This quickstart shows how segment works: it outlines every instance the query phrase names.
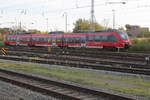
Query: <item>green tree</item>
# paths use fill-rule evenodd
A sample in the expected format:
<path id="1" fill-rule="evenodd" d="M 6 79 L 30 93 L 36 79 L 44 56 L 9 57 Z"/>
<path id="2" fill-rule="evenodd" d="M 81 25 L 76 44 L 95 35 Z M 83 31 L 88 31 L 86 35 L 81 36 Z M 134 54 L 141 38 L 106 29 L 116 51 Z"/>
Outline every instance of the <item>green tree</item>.
<path id="1" fill-rule="evenodd" d="M 10 34 L 8 33 L 12 32 L 12 29 L 10 28 L 0 28 L 0 34 L 3 35 Z"/>
<path id="2" fill-rule="evenodd" d="M 118 30 L 126 31 L 125 30 L 123 27 L 119 27 Z"/>
<path id="3" fill-rule="evenodd" d="M 29 29 L 28 32 L 30 33 L 37 34 L 41 34 L 41 31 L 36 29 Z"/>
<path id="4" fill-rule="evenodd" d="M 85 19 L 81 19 L 81 18 L 77 20 L 74 24 L 73 32 L 76 32 L 80 30 L 90 30 L 90 21 Z M 104 29 L 104 27 L 98 23 L 96 21 L 94 24 L 95 31 L 96 30 Z"/>

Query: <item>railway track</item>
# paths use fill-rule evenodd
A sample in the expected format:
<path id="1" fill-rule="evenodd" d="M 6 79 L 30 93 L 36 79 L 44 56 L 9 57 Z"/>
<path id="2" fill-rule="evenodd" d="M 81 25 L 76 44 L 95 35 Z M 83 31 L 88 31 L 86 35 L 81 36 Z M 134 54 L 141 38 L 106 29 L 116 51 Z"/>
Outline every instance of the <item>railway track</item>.
<path id="1" fill-rule="evenodd" d="M 133 53 L 129 55 L 124 53 L 119 53 L 111 52 L 113 53 L 107 52 L 99 52 L 89 53 L 92 51 L 87 51 L 81 52 L 74 50 L 70 50 L 54 49 L 49 52 L 43 50 L 48 50 L 45 48 L 43 48 L 39 51 L 37 47 L 35 48 L 31 48 L 27 47 L 28 49 L 17 48 L 13 48 L 11 47 L 7 53 L 7 54 L 11 56 L 8 57 L 0 56 L 1 59 L 6 59 L 20 61 L 27 61 L 39 63 L 53 64 L 69 66 L 73 67 L 88 68 L 96 69 L 101 70 L 105 70 L 121 72 L 139 74 L 150 75 L 150 65 L 145 61 L 145 57 L 149 57 L 149 55 L 147 54 L 133 54 Z M 25 58 L 17 57 L 15 56 L 26 56 Z M 38 59 L 34 59 L 34 57 L 38 57 Z M 28 57 L 32 57 L 33 59 L 28 58 Z M 13 57 L 14 56 L 16 57 Z"/>
<path id="2" fill-rule="evenodd" d="M 128 73 L 139 74 L 150 75 L 150 71 L 149 67 L 146 67 L 146 65 L 144 69 L 144 64 L 142 69 L 142 66 L 139 66 L 139 68 L 135 66 L 122 66 L 119 64 L 118 66 L 117 64 L 113 65 L 112 66 L 112 62 L 104 61 L 100 62 L 102 63 L 88 62 L 89 60 L 82 59 L 84 60 L 82 61 L 81 59 L 77 58 L 75 59 L 77 60 L 72 60 L 69 56 L 68 60 L 63 60 L 65 59 L 63 58 L 59 59 L 57 58 L 59 57 L 55 56 L 56 58 L 53 57 L 50 59 L 51 58 L 47 59 L 30 59 L 27 57 L 10 56 L 9 56 L 0 56 L 0 59 L 4 59 L 11 60 L 19 61 L 32 62 L 46 64 L 51 64 L 62 65 L 72 67 L 88 68 L 92 69 L 103 70 L 113 71 L 122 72 Z M 111 65 L 107 64 L 110 63 Z M 66 59 L 66 57 L 64 58 Z"/>
<path id="3" fill-rule="evenodd" d="M 7 50 L 14 51 L 22 51 L 27 52 L 42 53 L 59 53 L 64 52 L 68 53 L 67 52 L 72 55 L 90 56 L 93 57 L 103 57 L 105 56 L 107 58 L 114 58 L 118 59 L 116 58 L 121 59 L 119 58 L 124 59 L 139 61 L 145 61 L 145 57 L 150 57 L 150 54 L 139 53 L 135 53 L 119 52 L 108 52 L 100 51 L 93 49 L 86 49 L 82 48 L 76 49 L 62 49 L 58 48 L 50 49 L 50 52 L 48 48 L 44 47 L 38 48 L 40 47 L 33 47 L 35 48 L 31 47 L 5 47 L 9 49 Z"/>
<path id="4" fill-rule="evenodd" d="M 0 80 L 11 83 L 12 84 L 17 85 L 21 87 L 29 89 L 34 91 L 39 92 L 43 94 L 52 96 L 53 97 L 57 98 L 61 100 L 100 100 L 98 99 L 103 100 L 135 100 L 135 97 L 130 97 L 122 95 L 110 93 L 93 89 L 85 86 L 79 86 L 75 84 L 70 84 L 66 82 L 58 80 L 46 78 L 44 77 L 31 74 L 27 73 L 17 72 L 15 71 L 2 68 L 0 68 Z"/>
<path id="5" fill-rule="evenodd" d="M 46 59 L 54 59 L 63 60 L 61 59 L 65 60 L 69 60 L 71 59 L 73 61 L 81 61 L 93 63 L 109 65 L 116 65 L 116 64 L 128 67 L 137 68 L 150 69 L 150 65 L 148 65 L 144 62 L 142 61 L 136 62 L 138 61 L 126 61 L 126 59 L 116 58 L 100 57 L 93 57 L 84 55 L 84 57 L 81 53 L 81 55 L 71 55 L 62 53 L 60 54 L 61 53 L 57 54 L 50 53 L 44 54 L 42 53 L 22 52 L 11 51 L 7 53 L 10 55 L 20 56 L 24 55 L 28 57 L 38 57 Z"/>

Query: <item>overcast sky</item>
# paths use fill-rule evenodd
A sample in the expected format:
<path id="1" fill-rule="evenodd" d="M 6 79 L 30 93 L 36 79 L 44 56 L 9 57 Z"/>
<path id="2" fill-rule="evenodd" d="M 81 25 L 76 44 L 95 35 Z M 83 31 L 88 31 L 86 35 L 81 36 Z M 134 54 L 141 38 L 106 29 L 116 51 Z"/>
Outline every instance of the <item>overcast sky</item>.
<path id="1" fill-rule="evenodd" d="M 53 31 L 57 29 L 58 30 L 65 30 L 65 18 L 63 15 L 67 13 L 68 26 L 68 30 L 72 30 L 73 26 L 73 24 L 77 19 L 81 18 L 90 19 L 90 9 L 91 0 L 0 0 L 0 27 L 10 27 L 14 26 L 19 25 L 19 22 L 28 29 L 36 29 L 44 31 Z M 142 26 L 143 27 L 150 27 L 150 0 L 94 0 L 95 2 L 95 20 L 99 23 L 103 25 L 109 24 L 107 25 L 112 28 L 113 18 L 113 14 L 112 10 L 115 10 L 115 19 L 116 27 L 124 26 L 125 24 L 138 25 Z M 116 3 L 115 2 L 126 2 L 126 4 Z M 110 2 L 114 2 L 113 4 L 108 3 Z"/>

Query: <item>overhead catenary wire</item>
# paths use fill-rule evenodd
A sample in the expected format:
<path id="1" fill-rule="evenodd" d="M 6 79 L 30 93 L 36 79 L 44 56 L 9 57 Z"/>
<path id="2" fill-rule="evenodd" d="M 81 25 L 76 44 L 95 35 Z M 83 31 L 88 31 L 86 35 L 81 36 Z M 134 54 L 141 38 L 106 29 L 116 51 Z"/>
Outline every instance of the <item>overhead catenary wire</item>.
<path id="1" fill-rule="evenodd" d="M 78 1 L 76 5 L 74 2 L 74 6 L 70 7 L 70 8 L 66 6 L 66 8 L 56 8 L 53 10 L 43 9 L 45 10 L 41 9 L 40 8 L 39 12 L 34 11 L 34 9 L 26 8 L 28 9 L 24 8 L 20 8 L 19 11 L 16 7 L 16 11 L 11 13 L 10 14 L 16 14 L 13 16 L 17 16 L 16 13 L 19 15 L 21 15 L 24 19 L 25 17 L 25 15 L 34 16 L 34 18 L 37 17 L 42 16 L 40 17 L 45 17 L 45 18 L 49 16 L 49 14 L 53 14 L 60 16 L 60 13 L 64 12 L 68 12 L 69 15 L 73 13 L 76 14 L 82 10 L 84 10 L 86 14 L 89 13 L 89 8 L 90 10 L 91 5 L 89 4 L 91 0 L 76 0 Z M 140 13 L 136 11 L 138 10 L 136 9 L 140 9 L 146 7 L 144 8 L 148 8 L 148 6 L 139 6 L 139 2 L 138 4 L 135 0 L 120 0 L 123 1 L 127 1 L 128 3 L 131 2 L 130 4 L 136 4 L 132 6 L 133 7 L 126 5 L 128 6 L 119 6 L 119 8 L 122 8 L 118 10 L 117 9 L 117 14 L 120 15 L 126 13 L 130 14 L 135 13 Z M 111 12 L 112 14 L 112 9 L 106 9 L 109 8 L 109 5 L 104 2 L 97 2 L 100 0 L 96 0 L 94 1 L 98 1 L 94 3 L 95 7 L 95 8 L 100 7 L 97 9 L 95 9 L 95 16 L 94 16 L 96 19 L 98 12 L 99 12 L 104 15 L 107 14 L 110 18 Z M 10 9 L 8 9 L 4 9 L 2 10 L 7 12 L 4 14 L 1 13 L 2 16 L 5 15 L 9 14 L 9 12 L 10 11 L 6 11 Z M 106 0 L 109 1 L 113 1 L 111 0 Z M 22 11 L 22 10 L 26 10 L 27 11 Z M 141 0 L 137 0 L 137 1 L 141 1 Z M 81 4 L 83 3 L 85 2 L 85 4 Z M 147 1 L 145 0 L 143 0 L 143 1 Z M 86 10 L 87 8 L 88 10 L 88 11 Z M 117 6 L 118 8 L 118 4 Z M 80 2 L 81 1 L 83 2 Z M 107 20 L 107 17 L 106 18 Z"/>
<path id="2" fill-rule="evenodd" d="M 45 11 L 47 10 L 43 11 L 42 10 L 40 14 L 44 16 L 46 13 L 54 13 L 67 11 L 72 10 L 76 10 L 80 9 L 89 8 L 91 7 L 91 5 L 87 5 L 81 6 L 77 4 L 76 3 L 76 7 L 68 8 L 63 9 L 49 10 Z M 94 4 L 96 8 L 97 7 L 103 7 L 109 5 L 105 2 L 103 3 L 96 3 Z M 130 8 L 132 7 L 127 7 L 124 9 L 129 10 L 130 13 L 130 9 L 133 10 L 132 8 L 143 8 L 139 6 L 141 5 L 138 5 L 135 7 Z M 28 14 L 26 13 L 30 11 L 31 12 L 29 9 L 24 9 L 27 10 L 23 13 Z M 132 2 L 136 0 L 131 0 Z M 125 1 L 129 1 L 127 0 L 122 0 Z M 78 1 L 80 0 L 76 0 Z M 141 0 L 137 0 L 139 1 Z M 11 6 L 10 5 L 10 7 L 11 7 Z M 147 7 L 148 7 L 148 6 L 147 5 Z M 4 8 L 5 8 L 5 7 L 4 6 Z M 4 12 L 4 9 L 3 10 Z M 110 12 L 111 12 L 111 11 L 110 10 Z"/>

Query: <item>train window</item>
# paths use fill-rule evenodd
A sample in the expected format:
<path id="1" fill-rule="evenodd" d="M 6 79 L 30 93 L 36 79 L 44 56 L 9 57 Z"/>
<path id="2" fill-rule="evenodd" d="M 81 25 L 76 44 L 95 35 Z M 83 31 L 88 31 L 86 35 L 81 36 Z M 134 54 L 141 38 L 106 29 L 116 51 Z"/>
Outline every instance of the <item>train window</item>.
<path id="1" fill-rule="evenodd" d="M 24 41 L 27 42 L 28 40 L 28 38 L 24 38 Z"/>
<path id="2" fill-rule="evenodd" d="M 32 38 L 32 41 L 35 41 L 35 38 Z"/>
<path id="3" fill-rule="evenodd" d="M 56 41 L 56 37 L 51 37 L 51 41 L 54 42 Z"/>
<path id="4" fill-rule="evenodd" d="M 56 40 L 57 44 L 58 43 L 62 41 L 62 38 L 61 37 L 57 37 Z"/>
<path id="5" fill-rule="evenodd" d="M 21 43 L 22 42 L 26 42 L 27 40 L 27 38 L 20 38 Z"/>
<path id="6" fill-rule="evenodd" d="M 89 42 L 90 41 L 94 41 L 94 37 L 96 36 L 91 36 L 93 35 L 89 36 L 88 37 Z"/>
<path id="7" fill-rule="evenodd" d="M 11 37 L 9 37 L 9 40 L 11 40 Z"/>
<path id="8" fill-rule="evenodd" d="M 5 37 L 5 40 L 9 40 L 9 37 Z"/>
<path id="9" fill-rule="evenodd" d="M 67 39 L 69 43 L 72 43 L 73 42 L 73 38 L 69 38 Z"/>
<path id="10" fill-rule="evenodd" d="M 44 42 L 48 42 L 48 38 L 44 38 Z"/>
<path id="11" fill-rule="evenodd" d="M 72 41 L 72 39 L 71 38 L 67 38 L 68 41 L 66 41 L 71 43 Z"/>
<path id="12" fill-rule="evenodd" d="M 45 38 L 42 38 L 42 42 L 45 42 Z"/>
<path id="13" fill-rule="evenodd" d="M 30 40 L 30 38 L 26 38 L 27 42 L 31 41 Z"/>
<path id="14" fill-rule="evenodd" d="M 66 38 L 67 42 L 71 43 L 72 42 L 72 38 Z"/>
<path id="15" fill-rule="evenodd" d="M 39 38 L 35 38 L 36 42 L 39 42 L 41 40 Z"/>
<path id="16" fill-rule="evenodd" d="M 66 43 L 68 40 L 66 37 L 65 39 Z"/>
<path id="17" fill-rule="evenodd" d="M 48 42 L 49 38 L 46 38 L 46 42 Z"/>
<path id="18" fill-rule="evenodd" d="M 39 42 L 46 42 L 45 39 L 46 38 L 39 38 Z"/>
<path id="19" fill-rule="evenodd" d="M 15 38 L 15 37 L 12 38 L 14 42 Z"/>
<path id="20" fill-rule="evenodd" d="M 20 38 L 20 41 L 22 41 L 22 38 Z"/>
<path id="21" fill-rule="evenodd" d="M 103 41 L 107 41 L 108 40 L 108 36 L 104 35 L 102 36 L 101 37 L 102 42 Z"/>
<path id="22" fill-rule="evenodd" d="M 72 40 L 73 43 L 78 43 L 78 39 L 77 38 L 73 38 L 73 42 Z"/>
<path id="23" fill-rule="evenodd" d="M 120 35 L 122 39 L 123 38 L 124 40 L 128 40 L 126 39 L 128 38 L 126 34 L 122 34 Z"/>
<path id="24" fill-rule="evenodd" d="M 39 38 L 39 42 L 42 42 L 44 40 L 41 38 Z"/>
<path id="25" fill-rule="evenodd" d="M 127 34 L 121 31 L 118 31 L 118 32 L 120 35 L 122 39 L 127 40 L 128 38 Z"/>
<path id="26" fill-rule="evenodd" d="M 13 40 L 13 37 L 11 37 L 11 40 Z"/>
<path id="27" fill-rule="evenodd" d="M 48 42 L 51 42 L 52 40 L 51 36 L 49 39 L 48 37 Z"/>
<path id="28" fill-rule="evenodd" d="M 80 43 L 80 39 L 78 38 L 74 38 L 74 42 L 76 43 Z"/>
<path id="29" fill-rule="evenodd" d="M 14 37 L 13 39 L 15 42 L 16 38 L 16 37 Z"/>
<path id="30" fill-rule="evenodd" d="M 19 37 L 15 37 L 15 40 L 18 41 L 21 39 Z"/>
<path id="31" fill-rule="evenodd" d="M 97 35 L 95 35 L 95 41 L 101 41 L 101 37 L 103 36 Z"/>
<path id="32" fill-rule="evenodd" d="M 86 36 L 81 36 L 80 41 L 81 39 L 81 41 L 83 44 L 86 40 Z"/>
<path id="33" fill-rule="evenodd" d="M 36 42 L 36 38 L 32 38 L 32 41 Z"/>
<path id="34" fill-rule="evenodd" d="M 64 38 L 64 41 L 70 43 L 79 43 L 80 42 L 80 38 Z"/>
<path id="35" fill-rule="evenodd" d="M 108 35 L 108 41 L 115 42 L 117 41 L 116 37 L 114 35 L 110 35 L 109 37 Z"/>
<path id="36" fill-rule="evenodd" d="M 35 42 L 38 42 L 39 40 L 39 38 L 33 38 L 31 39 Z"/>
<path id="37" fill-rule="evenodd" d="M 74 38 L 71 38 L 71 43 L 74 43 Z"/>

